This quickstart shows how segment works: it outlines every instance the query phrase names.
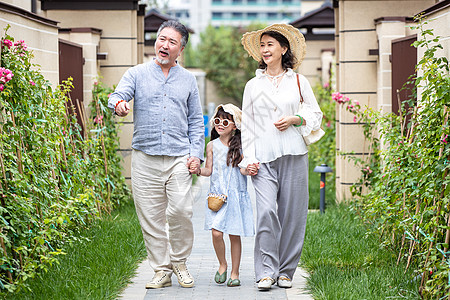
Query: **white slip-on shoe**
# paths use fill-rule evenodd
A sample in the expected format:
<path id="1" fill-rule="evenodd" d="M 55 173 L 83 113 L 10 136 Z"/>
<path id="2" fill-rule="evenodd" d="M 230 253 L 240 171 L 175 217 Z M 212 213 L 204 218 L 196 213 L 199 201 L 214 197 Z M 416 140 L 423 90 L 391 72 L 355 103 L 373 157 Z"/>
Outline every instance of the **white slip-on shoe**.
<path id="1" fill-rule="evenodd" d="M 270 277 L 263 277 L 258 283 L 258 289 L 263 290 L 267 290 L 271 289 L 271 287 L 275 282 L 275 280 Z"/>
<path id="2" fill-rule="evenodd" d="M 176 264 L 172 264 L 172 268 L 174 272 L 177 277 L 179 283 L 182 287 L 189 288 L 194 286 L 194 280 L 190 273 L 189 272 L 185 264 L 186 263 L 180 263 Z"/>
<path id="3" fill-rule="evenodd" d="M 145 289 L 156 289 L 170 286 L 172 285 L 170 276 L 168 275 L 163 271 L 157 271 L 151 281 L 148 282 L 145 287 L 147 288 Z"/>
<path id="4" fill-rule="evenodd" d="M 281 288 L 291 288 L 292 286 L 292 282 L 288 277 L 284 276 L 280 276 L 278 279 L 278 286 Z"/>

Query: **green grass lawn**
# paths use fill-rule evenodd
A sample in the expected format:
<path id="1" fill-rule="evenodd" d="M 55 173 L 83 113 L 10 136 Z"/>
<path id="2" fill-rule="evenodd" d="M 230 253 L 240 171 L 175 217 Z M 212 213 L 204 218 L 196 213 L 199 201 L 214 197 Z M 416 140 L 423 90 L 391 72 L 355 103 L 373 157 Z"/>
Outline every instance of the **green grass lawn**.
<path id="1" fill-rule="evenodd" d="M 116 299 L 121 290 L 130 280 L 133 276 L 138 263 L 145 257 L 146 253 L 140 228 L 135 211 L 134 204 L 131 203 L 115 211 L 83 234 L 79 241 L 73 243 L 64 250 L 68 254 L 60 257 L 60 263 L 52 266 L 47 273 L 43 274 L 38 278 L 29 281 L 30 291 L 25 290 L 6 299 L 31 299 L 35 300 L 42 299 L 62 300 L 73 299 Z"/>
<path id="2" fill-rule="evenodd" d="M 358 218 L 344 205 L 333 205 L 328 207 L 325 213 L 313 212 L 308 215 L 305 243 L 300 263 L 310 274 L 308 284 L 314 299 L 353 299 L 357 300 L 364 299 L 419 299 L 418 283 L 411 280 L 413 276 L 410 271 L 404 274 L 405 264 L 397 266 L 395 253 L 382 247 L 376 237 L 367 235 L 367 230 Z"/>

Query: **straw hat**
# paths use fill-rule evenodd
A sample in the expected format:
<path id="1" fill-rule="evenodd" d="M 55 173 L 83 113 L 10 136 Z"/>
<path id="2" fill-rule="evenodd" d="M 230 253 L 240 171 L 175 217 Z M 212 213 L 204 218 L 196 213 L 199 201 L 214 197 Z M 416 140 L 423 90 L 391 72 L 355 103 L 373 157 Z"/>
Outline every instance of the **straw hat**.
<path id="1" fill-rule="evenodd" d="M 305 39 L 302 33 L 296 28 L 291 25 L 285 24 L 274 24 L 262 29 L 257 31 L 249 32 L 245 33 L 242 38 L 241 42 L 247 52 L 257 61 L 261 61 L 260 47 L 260 43 L 261 35 L 265 32 L 270 31 L 274 31 L 279 33 L 286 37 L 289 42 L 291 50 L 297 61 L 296 61 L 292 69 L 296 69 L 300 65 L 303 60 L 306 53 L 306 46 Z"/>
<path id="2" fill-rule="evenodd" d="M 226 105 L 221 104 L 217 106 L 213 114 L 213 119 L 215 115 L 216 116 L 217 113 L 220 108 L 221 108 L 226 112 L 232 115 L 234 120 L 234 123 L 237 129 L 241 130 L 241 125 L 242 113 L 240 109 L 236 106 L 232 104 L 224 104 Z M 214 127 L 213 120 L 212 118 L 211 121 L 211 126 Z"/>

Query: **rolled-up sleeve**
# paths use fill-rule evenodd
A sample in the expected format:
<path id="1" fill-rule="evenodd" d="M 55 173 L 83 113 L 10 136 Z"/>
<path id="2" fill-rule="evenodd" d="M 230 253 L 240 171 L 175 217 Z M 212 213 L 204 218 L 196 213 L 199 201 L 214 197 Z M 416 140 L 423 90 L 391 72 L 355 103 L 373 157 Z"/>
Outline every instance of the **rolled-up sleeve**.
<path id="1" fill-rule="evenodd" d="M 202 162 L 204 159 L 204 126 L 202 109 L 197 85 L 194 79 L 188 99 L 188 132 L 190 143 L 190 156 L 198 157 Z"/>
<path id="2" fill-rule="evenodd" d="M 135 91 L 136 82 L 135 77 L 133 72 L 133 68 L 129 68 L 123 76 L 120 81 L 115 90 L 110 96 L 108 100 L 108 107 L 114 112 L 115 107 L 118 101 L 123 100 L 129 102 L 134 97 Z"/>
<path id="3" fill-rule="evenodd" d="M 257 163 L 258 161 L 255 154 L 255 123 L 253 109 L 253 105 L 251 95 L 251 80 L 246 85 L 244 91 L 243 97 L 241 131 L 241 136 L 243 156 L 243 160 L 239 163 L 239 167 L 246 168 L 250 164 Z"/>
<path id="4" fill-rule="evenodd" d="M 301 126 L 297 127 L 301 134 L 305 136 L 310 134 L 311 132 L 319 129 L 321 125 L 323 114 L 318 104 L 312 89 L 308 81 L 304 76 L 300 75 L 300 83 L 304 102 L 303 103 L 303 108 L 300 104 L 297 114 L 304 118 L 306 125 Z"/>

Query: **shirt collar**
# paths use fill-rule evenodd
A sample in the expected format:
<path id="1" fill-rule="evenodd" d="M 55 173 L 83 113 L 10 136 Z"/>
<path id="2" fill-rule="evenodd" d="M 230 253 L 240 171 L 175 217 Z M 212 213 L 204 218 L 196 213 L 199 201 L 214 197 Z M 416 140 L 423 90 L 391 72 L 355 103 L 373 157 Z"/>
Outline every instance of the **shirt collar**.
<path id="1" fill-rule="evenodd" d="M 266 76 L 265 72 L 264 74 L 264 69 L 257 69 L 255 72 L 256 78 L 261 78 Z M 286 73 L 285 75 L 290 77 L 291 76 L 295 76 L 295 72 L 290 68 L 288 68 Z"/>

